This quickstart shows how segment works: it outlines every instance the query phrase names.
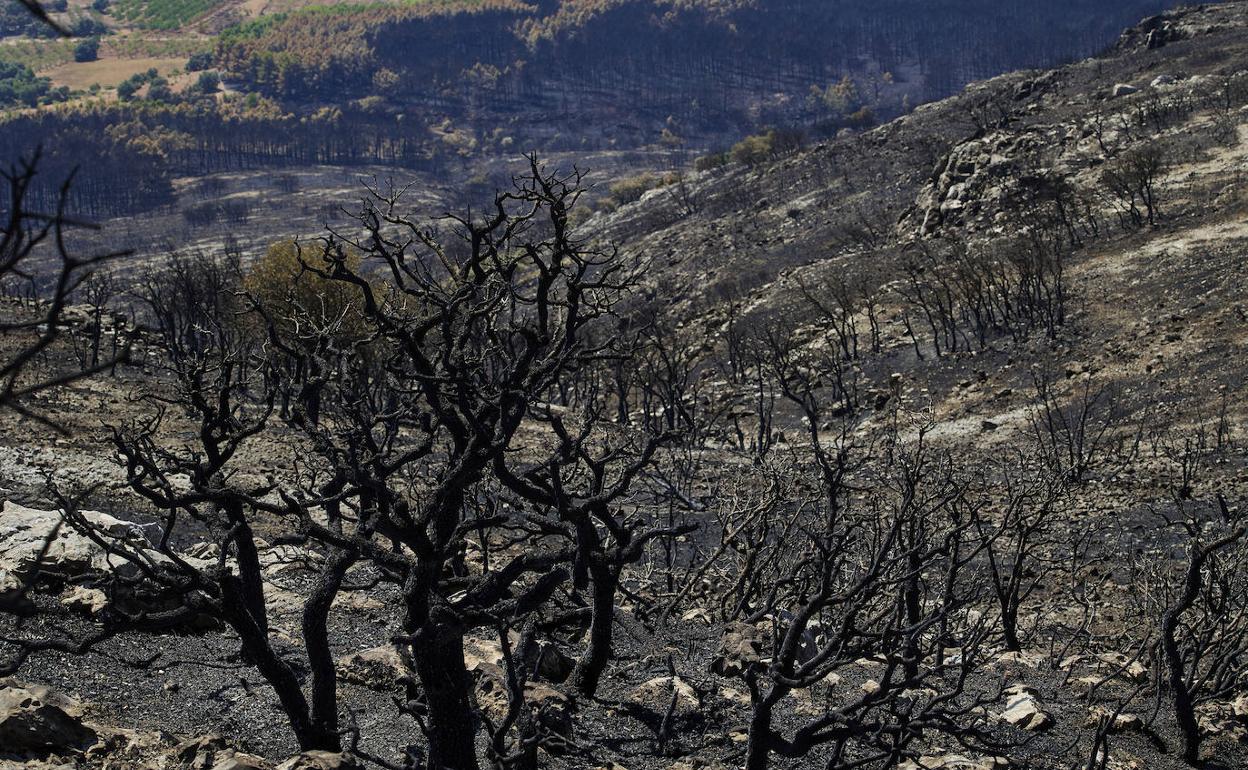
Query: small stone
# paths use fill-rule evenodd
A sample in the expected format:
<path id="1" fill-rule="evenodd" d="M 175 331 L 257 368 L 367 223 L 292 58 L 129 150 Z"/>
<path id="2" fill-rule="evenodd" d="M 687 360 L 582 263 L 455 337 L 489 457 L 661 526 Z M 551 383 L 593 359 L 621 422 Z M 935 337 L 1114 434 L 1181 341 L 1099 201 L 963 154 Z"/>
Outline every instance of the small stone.
<path id="1" fill-rule="evenodd" d="M 63 607 L 90 615 L 96 615 L 102 612 L 108 605 L 108 597 L 102 590 L 81 586 L 74 586 L 66 590 L 59 601 Z"/>

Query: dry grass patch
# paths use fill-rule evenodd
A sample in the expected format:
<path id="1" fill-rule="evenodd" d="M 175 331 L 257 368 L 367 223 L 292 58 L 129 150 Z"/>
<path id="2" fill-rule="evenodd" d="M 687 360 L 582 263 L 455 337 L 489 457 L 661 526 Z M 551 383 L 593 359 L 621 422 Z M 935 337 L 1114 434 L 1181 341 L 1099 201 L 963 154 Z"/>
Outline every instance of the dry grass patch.
<path id="1" fill-rule="evenodd" d="M 67 86 L 74 90 L 84 90 L 97 83 L 104 87 L 114 87 L 133 75 L 154 67 L 163 75 L 184 67 L 186 62 L 183 57 L 145 57 L 131 59 L 105 58 L 92 62 L 77 63 L 73 62 L 58 66 L 41 73 L 51 78 L 55 86 Z"/>

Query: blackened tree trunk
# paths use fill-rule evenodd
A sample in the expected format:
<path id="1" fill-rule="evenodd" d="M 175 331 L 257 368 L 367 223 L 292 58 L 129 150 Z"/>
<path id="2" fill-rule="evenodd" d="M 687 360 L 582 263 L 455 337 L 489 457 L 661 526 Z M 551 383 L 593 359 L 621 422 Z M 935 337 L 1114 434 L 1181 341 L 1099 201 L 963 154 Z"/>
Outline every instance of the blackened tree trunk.
<path id="1" fill-rule="evenodd" d="M 1248 533 L 1241 524 L 1226 536 L 1206 545 L 1201 545 L 1194 534 L 1181 593 L 1162 615 L 1159 632 L 1161 651 L 1167 667 L 1167 678 L 1176 720 L 1183 743 L 1183 761 L 1194 767 L 1201 767 L 1200 752 L 1202 738 L 1195 710 L 1196 696 L 1189 681 L 1179 635 L 1182 616 L 1196 605 L 1204 583 L 1204 570 L 1210 559 L 1219 551 L 1241 540 Z M 1218 497 L 1224 518 L 1231 518 L 1224 498 Z M 1193 681 L 1198 677 L 1197 672 L 1190 672 Z M 1188 531 L 1199 531 L 1195 528 Z"/>
<path id="2" fill-rule="evenodd" d="M 339 750 L 337 683 L 337 674 L 328 636 L 328 615 L 346 572 L 356 560 L 350 553 L 339 552 L 332 555 L 322 571 L 319 581 L 304 605 L 302 623 L 303 639 L 306 646 L 311 677 L 310 692 L 310 715 L 314 729 L 326 736 L 332 736 L 334 744 L 330 750 Z"/>
<path id="3" fill-rule="evenodd" d="M 618 589 L 620 569 L 609 563 L 602 555 L 596 554 L 591 557 L 589 568 L 592 584 L 591 622 L 587 647 L 575 665 L 571 678 L 576 691 L 588 697 L 594 697 L 602 676 L 611 657 L 615 599 Z"/>
<path id="4" fill-rule="evenodd" d="M 339 738 L 336 731 L 327 733 L 314 722 L 298 676 L 290 665 L 275 653 L 268 641 L 267 634 L 256 621 L 249 609 L 245 607 L 244 598 L 237 593 L 238 586 L 231 580 L 223 580 L 222 594 L 225 619 L 238 634 L 245 654 L 252 659 L 261 676 L 273 687 L 301 751 L 316 750 L 336 751 L 339 747 Z"/>
<path id="5" fill-rule="evenodd" d="M 466 668 L 463 651 L 463 632 L 449 625 L 433 622 L 425 624 L 413 637 L 414 645 L 413 654 L 414 666 L 426 700 L 429 749 L 429 767 L 441 770 L 479 770 L 475 742 L 478 720 L 471 701 L 472 683 Z"/>
<path id="6" fill-rule="evenodd" d="M 227 520 L 234 529 L 233 540 L 238 566 L 238 589 L 243 606 L 253 619 L 262 637 L 267 637 L 268 629 L 268 621 L 264 595 L 264 581 L 257 548 L 252 530 L 244 513 L 242 504 L 236 500 L 228 500 L 224 506 Z"/>
<path id="7" fill-rule="evenodd" d="M 780 699 L 776 697 L 777 689 L 773 686 L 766 695 L 759 692 L 760 684 L 752 681 L 750 685 L 753 704 L 748 736 L 745 770 L 766 770 L 772 747 L 772 719 L 774 704 Z"/>

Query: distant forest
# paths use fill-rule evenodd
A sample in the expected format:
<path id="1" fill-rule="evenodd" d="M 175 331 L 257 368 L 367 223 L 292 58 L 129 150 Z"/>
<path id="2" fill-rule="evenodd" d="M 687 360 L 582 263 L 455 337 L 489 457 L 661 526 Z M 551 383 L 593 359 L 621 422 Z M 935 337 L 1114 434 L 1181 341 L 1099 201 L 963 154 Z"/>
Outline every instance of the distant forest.
<path id="1" fill-rule="evenodd" d="M 747 109 L 762 95 L 778 89 L 791 97 L 788 106 L 775 105 L 776 117 L 797 114 L 806 92 L 848 75 L 917 76 L 910 90 L 925 101 L 946 96 L 971 81 L 1014 69 L 1047 66 L 1093 54 L 1113 40 L 1123 27 L 1168 5 L 1162 0 L 763 0 L 548 0 L 533 6 L 510 0 L 466 4 L 356 7 L 336 6 L 268 17 L 227 30 L 219 42 L 219 63 L 249 88 L 289 101 L 316 101 L 373 94 L 401 103 L 435 102 L 500 112 L 537 103 L 558 108 L 563 100 L 610 101 L 626 97 L 631 107 L 713 124 L 727 120 L 737 126 L 758 116 Z"/>
<path id="2" fill-rule="evenodd" d="M 1105 49 L 1125 26 L 1168 5 L 1160 0 L 542 0 L 456 0 L 396 5 L 335 5 L 267 16 L 223 30 L 211 63 L 231 90 L 225 97 L 151 90 L 116 101 L 0 117 L 0 157 L 13 158 L 43 143 L 47 188 L 31 191 L 32 199 L 55 197 L 53 181 L 90 157 L 92 163 L 78 175 L 72 208 L 80 214 L 103 218 L 170 203 L 173 176 L 261 166 L 376 163 L 428 168 L 462 155 L 494 151 L 630 148 L 659 144 L 699 152 L 767 126 L 796 127 L 814 136 L 874 124 L 978 79 L 1014 69 L 1060 63 Z"/>

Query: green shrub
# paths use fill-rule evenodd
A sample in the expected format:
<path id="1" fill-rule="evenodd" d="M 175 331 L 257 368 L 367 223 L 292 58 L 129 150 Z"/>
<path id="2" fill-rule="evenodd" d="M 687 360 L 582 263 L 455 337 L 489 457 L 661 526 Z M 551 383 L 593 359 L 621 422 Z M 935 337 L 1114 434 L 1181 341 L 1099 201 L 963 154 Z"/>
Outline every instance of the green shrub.
<path id="1" fill-rule="evenodd" d="M 694 162 L 694 169 L 697 171 L 705 171 L 725 167 L 729 162 L 729 156 L 728 152 L 718 151 L 696 158 Z"/>
<path id="2" fill-rule="evenodd" d="M 186 67 L 187 72 L 193 72 L 206 70 L 212 67 L 214 61 L 212 52 L 208 51 L 202 51 L 194 54 L 189 57 Z"/>
<path id="3" fill-rule="evenodd" d="M 618 205 L 623 205 L 637 201 L 648 191 L 663 185 L 663 179 L 657 175 L 650 173 L 643 173 L 633 176 L 624 178 L 612 184 L 609 188 L 609 197 Z"/>
<path id="4" fill-rule="evenodd" d="M 204 94 L 214 94 L 220 89 L 220 77 L 216 72 L 209 71 L 201 73 L 196 84 L 196 89 Z"/>
<path id="5" fill-rule="evenodd" d="M 847 121 L 852 127 L 859 128 L 865 128 L 873 126 L 878 122 L 874 111 L 869 108 L 864 106 L 847 117 Z"/>
<path id="6" fill-rule="evenodd" d="M 109 28 L 102 22 L 91 16 L 80 16 L 71 24 L 71 32 L 73 36 L 81 38 L 96 37 L 100 37 L 110 33 Z"/>
<path id="7" fill-rule="evenodd" d="M 98 38 L 92 37 L 81 41 L 75 46 L 74 53 L 74 60 L 77 62 L 89 62 L 97 60 L 99 51 L 100 42 Z"/>
<path id="8" fill-rule="evenodd" d="M 731 160 L 751 168 L 774 159 L 792 154 L 801 150 L 804 144 L 804 136 L 801 131 L 793 129 L 770 129 L 766 133 L 749 136 L 734 145 L 730 152 Z"/>
<path id="9" fill-rule="evenodd" d="M 35 106 L 41 98 L 48 94 L 50 86 L 50 80 L 37 76 L 28 65 L 0 61 L 0 107 L 23 106 Z"/>
<path id="10" fill-rule="evenodd" d="M 748 136 L 733 146 L 730 152 L 732 161 L 749 167 L 755 167 L 769 160 L 774 156 L 776 135 L 774 131 L 768 131 L 768 133 Z"/>

